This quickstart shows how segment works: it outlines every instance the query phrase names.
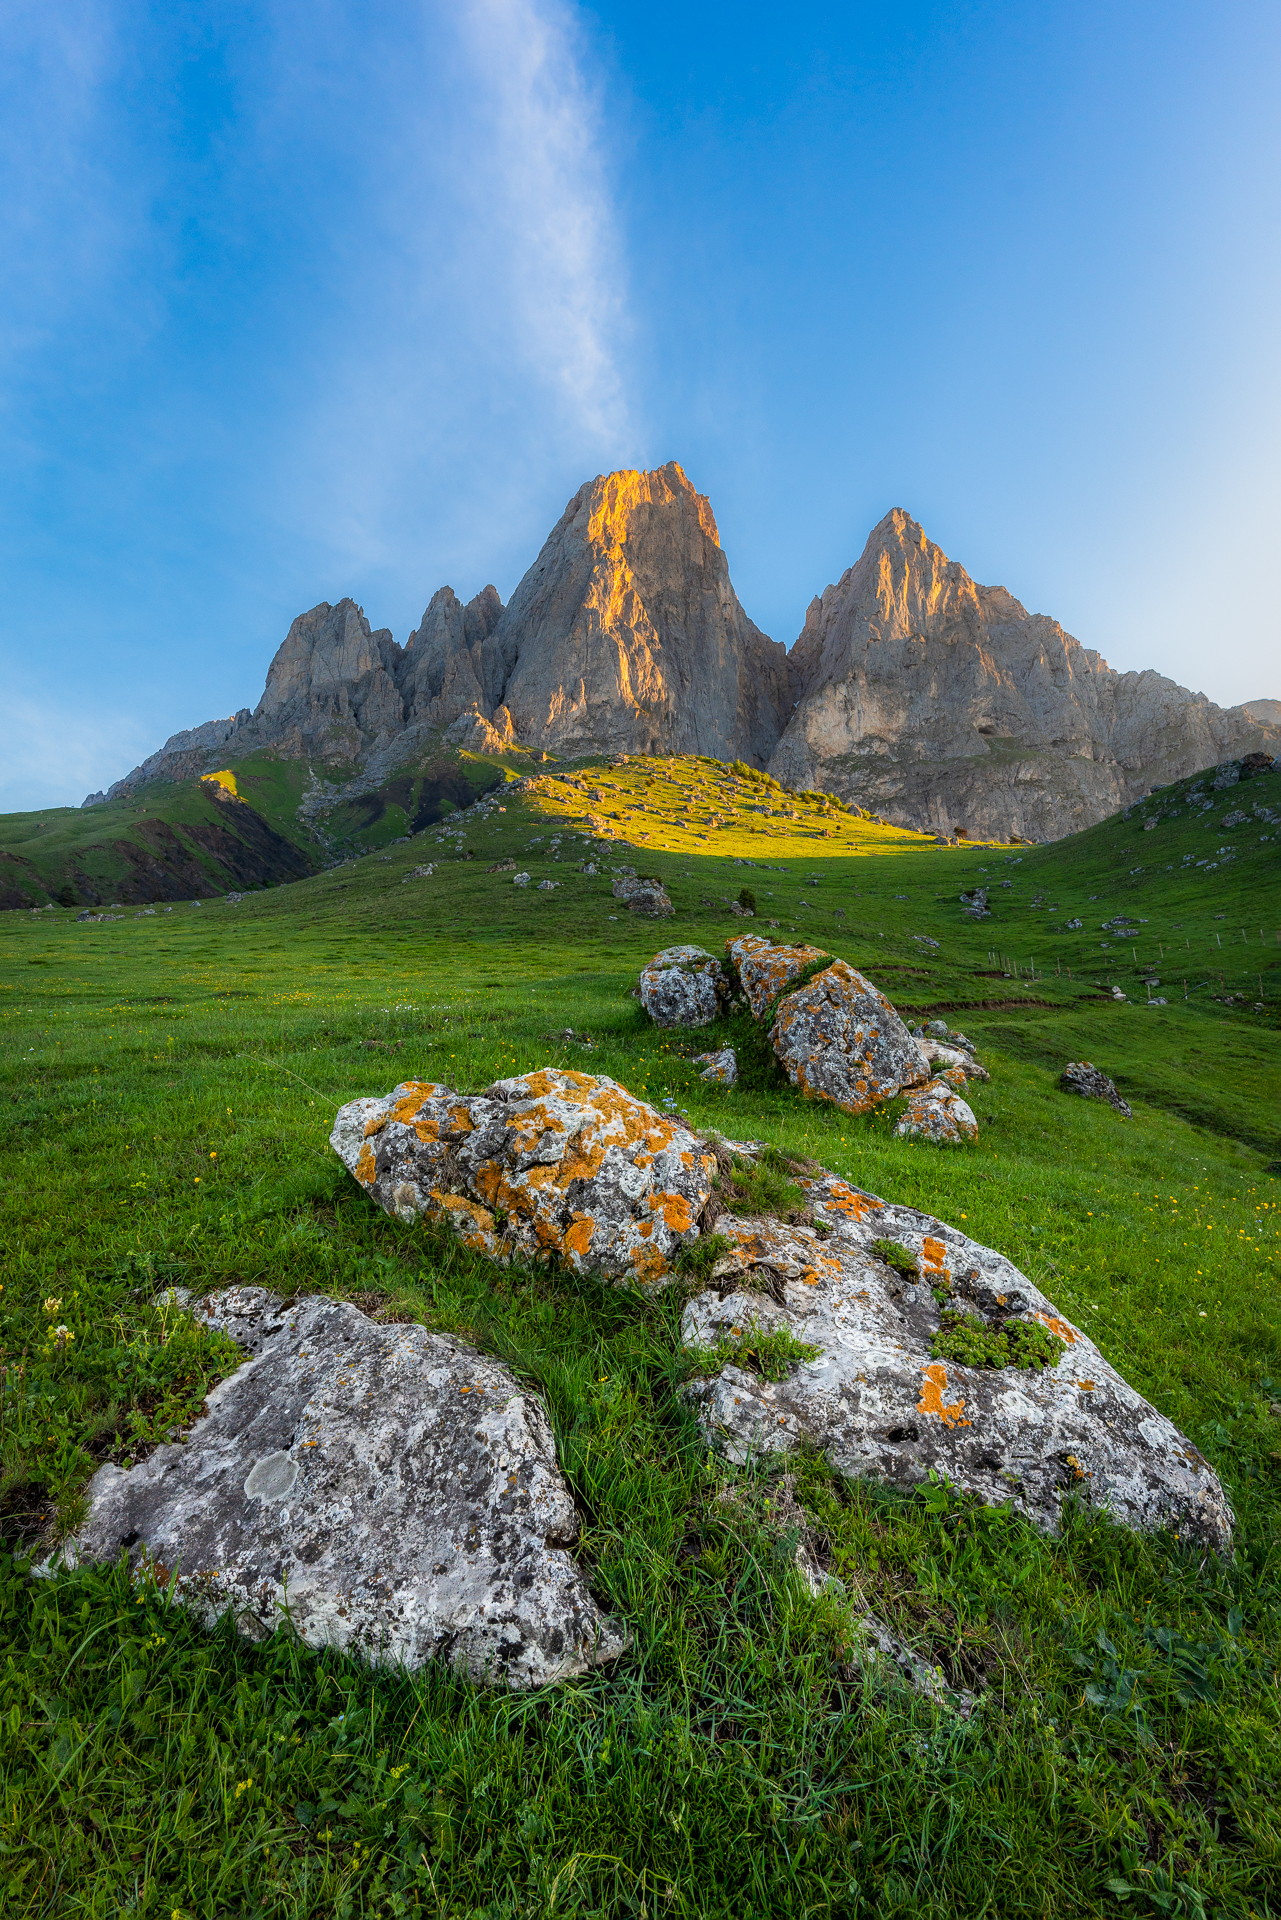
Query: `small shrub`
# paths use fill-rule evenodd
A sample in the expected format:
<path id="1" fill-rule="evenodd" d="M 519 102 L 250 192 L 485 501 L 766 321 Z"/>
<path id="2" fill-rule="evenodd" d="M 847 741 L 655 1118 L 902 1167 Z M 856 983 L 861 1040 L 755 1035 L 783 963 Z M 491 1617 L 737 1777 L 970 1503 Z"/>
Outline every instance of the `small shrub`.
<path id="1" fill-rule="evenodd" d="M 756 896 L 750 888 L 745 886 L 740 889 L 738 896 L 738 904 L 753 913 L 757 910 Z"/>
<path id="2" fill-rule="evenodd" d="M 1066 1344 L 1040 1322 L 1014 1319 L 990 1326 L 973 1315 L 954 1308 L 944 1308 L 940 1329 L 930 1347 L 934 1358 L 976 1368 L 1013 1368 L 1032 1370 L 1057 1366 Z"/>
<path id="3" fill-rule="evenodd" d="M 769 1215 L 785 1221 L 808 1220 L 810 1216 L 809 1204 L 804 1193 L 791 1177 L 793 1165 L 774 1149 L 768 1147 L 756 1162 L 736 1161 L 728 1181 L 721 1179 L 717 1184 L 717 1191 L 727 1211 L 746 1216 Z"/>

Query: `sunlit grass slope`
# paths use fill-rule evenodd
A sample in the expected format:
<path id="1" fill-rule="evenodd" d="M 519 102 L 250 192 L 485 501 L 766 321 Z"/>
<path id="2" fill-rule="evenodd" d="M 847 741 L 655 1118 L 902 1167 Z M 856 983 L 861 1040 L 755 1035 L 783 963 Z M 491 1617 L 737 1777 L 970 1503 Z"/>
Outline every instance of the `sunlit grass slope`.
<path id="1" fill-rule="evenodd" d="M 1281 1084 L 1275 839 L 1268 823 L 1222 828 L 1231 810 L 1278 803 L 1276 775 L 1232 790 L 1203 815 L 1172 789 L 1141 812 L 1049 849 L 943 847 L 702 761 L 542 767 L 534 787 L 297 885 L 95 925 L 62 911 L 0 915 L 1 1086 L 9 1119 L 0 1192 L 3 1495 L 7 1666 L 0 1678 L 4 1910 L 17 1913 L 516 1914 L 1274 1914 L 1278 1866 L 1277 1587 L 1281 1385 L 1277 1151 Z M 710 1126 L 813 1155 L 870 1190 L 932 1210 L 1009 1254 L 1214 1461 L 1241 1518 L 1235 1558 L 1203 1561 L 1079 1510 L 1055 1542 L 936 1488 L 908 1498 L 837 1482 L 815 1461 L 796 1462 L 798 1489 L 838 1578 L 982 1702 L 968 1722 L 859 1668 L 843 1602 L 808 1599 L 789 1570 L 766 1473 L 731 1507 L 678 1399 L 677 1289 L 656 1307 L 556 1272 L 494 1269 L 376 1211 L 336 1164 L 326 1134 L 340 1102 L 421 1075 L 469 1087 L 550 1060 L 605 1074 Z M 23 1576 L 22 1545 L 75 1518 L 79 1490 L 98 1461 L 132 1459 L 192 1413 L 227 1356 L 151 1303 L 167 1282 L 199 1289 L 236 1282 L 337 1292 L 418 1315 L 501 1354 L 547 1396 L 595 1590 L 633 1626 L 636 1649 L 616 1673 L 532 1699 L 496 1698 L 439 1674 L 399 1679 L 294 1648 L 196 1632 L 178 1612 L 100 1572 L 34 1585 Z M 785 1083 L 719 1094 L 690 1064 L 715 1033 L 660 1035 L 631 998 L 641 961 L 678 939 L 711 947 L 774 922 L 860 965 L 904 1010 L 941 1011 L 980 1045 L 994 1078 L 973 1090 L 979 1145 L 949 1152 L 894 1139 L 887 1115 L 852 1119 L 801 1100 Z M 1136 1110 L 1131 1122 L 1058 1090 L 1060 1066 L 1083 1056 L 1112 1073 Z M 676 916 L 640 922 L 612 897 L 610 868 L 623 862 L 664 879 Z M 987 885 L 991 918 L 970 920 L 958 896 Z M 756 896 L 754 923 L 729 913 L 743 887 Z"/>

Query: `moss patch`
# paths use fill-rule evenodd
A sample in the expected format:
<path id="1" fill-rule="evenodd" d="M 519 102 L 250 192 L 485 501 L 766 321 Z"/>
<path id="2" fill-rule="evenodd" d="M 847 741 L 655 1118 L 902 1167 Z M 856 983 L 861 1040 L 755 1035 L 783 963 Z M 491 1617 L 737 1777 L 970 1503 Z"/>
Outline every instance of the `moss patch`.
<path id="1" fill-rule="evenodd" d="M 934 1358 L 976 1368 L 1013 1368 L 1033 1370 L 1057 1366 L 1066 1344 L 1040 1322 L 1014 1319 L 992 1326 L 961 1310 L 947 1307 L 942 1313 L 940 1329 L 930 1348 Z"/>

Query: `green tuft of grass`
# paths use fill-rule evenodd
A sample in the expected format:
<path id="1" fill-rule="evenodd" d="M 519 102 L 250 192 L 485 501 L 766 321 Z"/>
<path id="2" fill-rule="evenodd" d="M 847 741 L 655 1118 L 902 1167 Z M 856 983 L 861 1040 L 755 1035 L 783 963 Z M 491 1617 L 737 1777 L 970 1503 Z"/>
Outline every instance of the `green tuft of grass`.
<path id="1" fill-rule="evenodd" d="M 871 1243 L 869 1250 L 902 1276 L 914 1278 L 918 1275 L 918 1259 L 909 1248 L 892 1239 L 878 1238 Z"/>
<path id="2" fill-rule="evenodd" d="M 706 1378 L 720 1373 L 728 1363 L 737 1365 L 772 1383 L 778 1383 L 786 1379 L 796 1366 L 817 1357 L 821 1349 L 799 1340 L 786 1328 L 766 1332 L 750 1321 L 744 1330 L 734 1329 L 713 1348 L 685 1348 L 682 1355 L 688 1377 Z"/>

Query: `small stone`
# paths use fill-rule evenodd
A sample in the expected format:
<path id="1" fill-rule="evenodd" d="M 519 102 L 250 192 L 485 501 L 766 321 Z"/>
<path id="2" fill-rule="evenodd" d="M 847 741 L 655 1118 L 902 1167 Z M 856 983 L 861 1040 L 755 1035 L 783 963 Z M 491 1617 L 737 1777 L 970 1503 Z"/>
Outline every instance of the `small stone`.
<path id="1" fill-rule="evenodd" d="M 513 885 L 520 887 L 529 887 L 531 877 L 528 872 L 518 872 L 513 877 Z"/>
<path id="2" fill-rule="evenodd" d="M 702 1068 L 700 1078 L 708 1083 L 728 1088 L 737 1084 L 738 1068 L 736 1053 L 733 1048 L 724 1048 L 717 1051 L 695 1056 L 691 1063 Z"/>

